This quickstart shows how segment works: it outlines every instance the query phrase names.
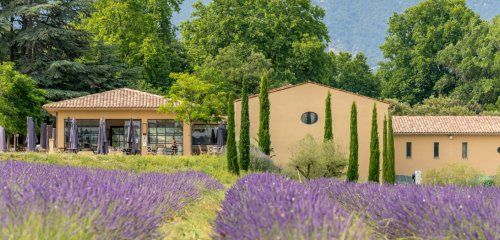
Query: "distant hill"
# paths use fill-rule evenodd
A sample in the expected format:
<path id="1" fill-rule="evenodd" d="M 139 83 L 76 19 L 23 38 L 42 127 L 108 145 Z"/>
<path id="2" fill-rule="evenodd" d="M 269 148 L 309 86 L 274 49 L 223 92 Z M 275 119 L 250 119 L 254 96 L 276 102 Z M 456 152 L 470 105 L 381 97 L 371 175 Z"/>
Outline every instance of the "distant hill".
<path id="1" fill-rule="evenodd" d="M 420 0 L 312 0 L 312 2 L 322 7 L 325 11 L 325 16 L 324 21 L 328 28 L 331 41 L 328 48 L 338 51 L 345 51 L 356 52 L 361 51 L 365 53 L 371 66 L 376 66 L 379 61 L 384 60 L 379 47 L 384 41 L 386 35 L 387 23 L 390 16 L 395 12 L 399 13 L 404 11 L 405 9 L 418 3 Z M 496 15 L 500 14 L 500 0 L 467 0 L 468 5 L 484 19 L 490 20 Z M 181 7 L 181 11 L 173 16 L 172 22 L 176 25 L 183 21 L 188 20 L 192 12 L 192 4 L 197 0 L 185 0 Z M 211 0 L 202 0 L 203 3 L 207 4 Z"/>

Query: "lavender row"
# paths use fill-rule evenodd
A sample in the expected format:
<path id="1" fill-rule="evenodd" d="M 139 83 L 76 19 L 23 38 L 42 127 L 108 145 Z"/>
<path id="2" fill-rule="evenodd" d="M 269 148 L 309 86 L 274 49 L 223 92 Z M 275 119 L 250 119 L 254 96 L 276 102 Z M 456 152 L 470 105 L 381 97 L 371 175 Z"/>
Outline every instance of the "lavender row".
<path id="1" fill-rule="evenodd" d="M 322 187 L 332 200 L 338 202 L 348 211 L 353 211 L 365 216 L 378 232 L 382 233 L 391 239 L 396 238 L 447 239 L 500 239 L 500 188 L 492 187 L 429 186 L 401 185 L 357 184 L 324 179 L 312 182 L 310 184 Z"/>
<path id="2" fill-rule="evenodd" d="M 34 213 L 43 215 L 56 211 L 70 217 L 75 216 L 79 219 L 94 217 L 93 229 L 97 234 L 113 239 L 150 239 L 158 236 L 158 228 L 162 221 L 173 214 L 191 201 L 199 198 L 203 190 L 221 189 L 222 187 L 217 181 L 205 174 L 198 172 L 186 172 L 171 174 L 148 173 L 139 175 L 123 171 L 114 171 L 36 164 L 13 161 L 0 162 L 0 223 L 2 227 L 21 223 Z"/>
<path id="3" fill-rule="evenodd" d="M 222 239 L 336 239 L 340 238 L 349 239 L 361 239 L 365 234 L 363 222 L 359 220 L 354 221 L 354 217 L 343 209 L 319 188 L 314 186 L 307 186 L 297 182 L 289 180 L 282 176 L 271 174 L 253 174 L 240 179 L 227 193 L 226 198 L 222 205 L 222 209 L 217 218 L 215 230 L 216 234 L 215 238 Z"/>
<path id="4" fill-rule="evenodd" d="M 225 239 L 362 239 L 373 238 L 402 239 L 500 239 L 500 189 L 484 187 L 459 187 L 449 186 L 445 187 L 425 186 L 364 184 L 348 183 L 330 179 L 322 179 L 308 182 L 304 184 L 276 175 L 268 174 L 254 174 L 243 178 L 229 190 L 215 225 L 216 238 Z"/>

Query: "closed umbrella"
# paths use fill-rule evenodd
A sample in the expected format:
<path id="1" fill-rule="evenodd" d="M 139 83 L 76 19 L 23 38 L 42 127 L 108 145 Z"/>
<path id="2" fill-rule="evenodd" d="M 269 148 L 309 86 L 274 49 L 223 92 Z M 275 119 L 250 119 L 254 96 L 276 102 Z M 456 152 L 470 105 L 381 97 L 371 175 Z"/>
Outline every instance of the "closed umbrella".
<path id="1" fill-rule="evenodd" d="M 76 119 L 72 118 L 74 119 L 71 119 L 69 133 L 69 147 L 68 149 L 73 152 L 77 152 L 78 150 L 78 128 Z"/>
<path id="2" fill-rule="evenodd" d="M 0 152 L 5 152 L 7 151 L 6 136 L 6 132 L 4 127 L 2 126 L 0 126 Z"/>
<path id="3" fill-rule="evenodd" d="M 101 119 L 99 123 L 98 141 L 97 144 L 97 154 L 107 154 L 108 152 L 108 148 L 106 134 L 106 123 L 104 119 Z"/>
<path id="4" fill-rule="evenodd" d="M 48 147 L 48 142 L 47 129 L 47 125 L 46 123 L 42 123 L 41 125 L 40 132 L 40 147 L 43 149 L 47 149 Z"/>
<path id="5" fill-rule="evenodd" d="M 138 152 L 137 139 L 135 132 L 135 129 L 134 124 L 132 119 L 130 119 L 128 128 L 127 137 L 127 144 L 131 154 L 135 154 Z"/>
<path id="6" fill-rule="evenodd" d="M 226 138 L 227 134 L 226 125 L 222 123 L 218 126 L 217 131 L 217 146 L 220 148 L 226 144 Z"/>
<path id="7" fill-rule="evenodd" d="M 36 145 L 36 138 L 35 127 L 34 122 L 32 117 L 27 117 L 27 133 L 26 137 L 27 151 L 35 151 Z"/>

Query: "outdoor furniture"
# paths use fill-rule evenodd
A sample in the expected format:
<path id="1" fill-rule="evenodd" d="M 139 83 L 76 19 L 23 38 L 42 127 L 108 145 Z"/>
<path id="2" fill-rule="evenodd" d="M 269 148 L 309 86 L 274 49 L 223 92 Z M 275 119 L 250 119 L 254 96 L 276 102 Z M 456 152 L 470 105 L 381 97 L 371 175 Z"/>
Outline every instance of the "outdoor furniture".
<path id="1" fill-rule="evenodd" d="M 208 150 L 206 145 L 198 145 L 199 154 L 201 155 L 206 154 L 207 154 Z"/>
<path id="2" fill-rule="evenodd" d="M 210 155 L 217 155 L 219 152 L 219 147 L 216 145 L 211 145 L 207 146 L 207 153 Z"/>

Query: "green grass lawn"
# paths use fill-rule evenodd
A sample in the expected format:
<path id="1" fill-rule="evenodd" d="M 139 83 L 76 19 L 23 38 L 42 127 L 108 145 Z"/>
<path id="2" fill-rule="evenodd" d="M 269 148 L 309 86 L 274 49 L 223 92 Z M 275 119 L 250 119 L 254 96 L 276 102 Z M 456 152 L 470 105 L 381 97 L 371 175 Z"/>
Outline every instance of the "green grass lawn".
<path id="1" fill-rule="evenodd" d="M 213 177 L 226 186 L 227 189 L 236 182 L 239 177 L 228 172 L 227 169 L 227 164 L 225 156 L 200 156 L 182 157 L 160 156 L 123 156 L 101 155 L 61 154 L 29 153 L 0 153 L 0 160 L 5 160 L 10 159 L 31 162 L 57 164 L 71 166 L 96 168 L 109 169 L 117 169 L 138 172 L 150 172 L 171 173 L 181 171 L 188 171 L 192 170 L 204 172 Z M 212 224 L 215 219 L 221 203 L 225 196 L 225 190 L 206 192 L 202 199 L 193 203 L 182 210 L 170 219 L 166 219 L 164 224 L 160 229 L 164 236 L 164 239 L 209 239 L 212 232 Z"/>

